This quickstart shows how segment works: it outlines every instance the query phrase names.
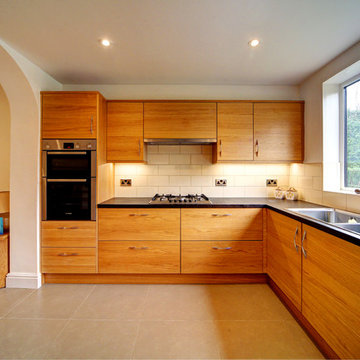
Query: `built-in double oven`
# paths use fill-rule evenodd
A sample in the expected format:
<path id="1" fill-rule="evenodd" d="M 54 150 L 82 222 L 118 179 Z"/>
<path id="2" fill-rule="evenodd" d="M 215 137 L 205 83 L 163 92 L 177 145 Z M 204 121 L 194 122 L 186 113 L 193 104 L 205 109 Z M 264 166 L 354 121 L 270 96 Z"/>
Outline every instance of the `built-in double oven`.
<path id="1" fill-rule="evenodd" d="M 96 140 L 60 140 L 42 140 L 42 220 L 95 220 L 96 200 Z"/>

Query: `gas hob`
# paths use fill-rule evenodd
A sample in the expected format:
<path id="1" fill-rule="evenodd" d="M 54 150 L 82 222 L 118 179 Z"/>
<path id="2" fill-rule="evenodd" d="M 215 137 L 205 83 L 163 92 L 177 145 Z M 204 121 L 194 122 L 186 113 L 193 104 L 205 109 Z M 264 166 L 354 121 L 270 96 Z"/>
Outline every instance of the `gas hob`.
<path id="1" fill-rule="evenodd" d="M 211 202 L 208 197 L 207 197 L 203 194 L 198 195 L 198 194 L 179 195 L 165 194 L 157 194 L 151 199 L 152 200 L 148 203 L 152 205 L 160 204 L 158 205 L 179 204 L 195 205 L 202 204 L 211 204 Z"/>

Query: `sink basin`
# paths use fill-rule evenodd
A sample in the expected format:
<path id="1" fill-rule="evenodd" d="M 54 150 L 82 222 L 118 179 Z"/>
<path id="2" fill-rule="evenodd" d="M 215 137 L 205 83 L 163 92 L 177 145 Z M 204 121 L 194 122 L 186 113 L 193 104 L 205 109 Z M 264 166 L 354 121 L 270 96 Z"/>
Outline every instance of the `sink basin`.
<path id="1" fill-rule="evenodd" d="M 344 211 L 331 208 L 289 208 L 288 210 L 292 211 L 299 214 L 303 215 L 319 220 L 336 225 L 343 227 L 345 227 L 349 230 L 353 228 L 357 230 L 360 225 L 360 215 L 351 213 Z M 348 223 L 351 222 L 357 222 L 355 223 Z"/>
<path id="2" fill-rule="evenodd" d="M 357 233 L 360 234 L 360 223 L 338 223 L 340 224 L 336 224 L 336 226 L 343 228 L 347 230 L 349 230 Z"/>

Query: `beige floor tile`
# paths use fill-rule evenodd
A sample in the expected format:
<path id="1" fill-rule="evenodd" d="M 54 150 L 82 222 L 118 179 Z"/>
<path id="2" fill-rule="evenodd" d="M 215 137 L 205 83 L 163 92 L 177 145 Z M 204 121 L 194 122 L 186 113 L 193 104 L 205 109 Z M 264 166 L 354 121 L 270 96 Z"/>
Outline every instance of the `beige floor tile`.
<path id="1" fill-rule="evenodd" d="M 66 320 L 45 320 L 9 319 L 0 319 L 0 359 L 42 359 L 46 357 L 45 355 L 49 346 L 54 340 L 66 323 Z"/>
<path id="2" fill-rule="evenodd" d="M 141 321 L 133 358 L 136 359 L 219 359 L 219 354 L 216 331 L 213 322 L 209 321 Z"/>
<path id="3" fill-rule="evenodd" d="M 213 311 L 208 296 L 207 286 L 199 285 L 150 285 L 148 296 L 145 305 L 143 316 L 143 320 L 213 320 Z"/>
<path id="4" fill-rule="evenodd" d="M 37 318 L 60 319 L 65 319 L 70 317 L 81 303 L 89 294 L 94 289 L 94 285 L 46 285 L 31 294 L 25 301 L 14 307 L 6 316 L 10 318 Z"/>
<path id="5" fill-rule="evenodd" d="M 138 329 L 138 321 L 110 321 L 88 320 L 70 320 L 47 354 L 47 358 L 52 359 L 130 359 L 133 353 L 136 336 Z"/>
<path id="6" fill-rule="evenodd" d="M 240 285 L 217 285 L 207 286 L 207 296 L 211 307 L 214 320 L 292 320 L 293 318 L 281 302 L 267 284 L 242 284 Z"/>
<path id="7" fill-rule="evenodd" d="M 7 288 L 3 288 L 1 289 L 0 290 L 0 318 L 4 316 L 7 313 L 17 304 L 21 301 L 22 301 L 34 291 L 30 289 L 23 289 Z"/>
<path id="8" fill-rule="evenodd" d="M 216 321 L 220 346 L 220 352 L 223 359 L 288 359 L 323 359 L 322 355 L 296 322 L 284 321 Z"/>
<path id="9" fill-rule="evenodd" d="M 112 319 L 131 320 L 138 319 L 141 317 L 148 289 L 148 285 L 97 285 L 95 289 L 77 310 L 72 317 L 74 318 L 91 319 Z"/>

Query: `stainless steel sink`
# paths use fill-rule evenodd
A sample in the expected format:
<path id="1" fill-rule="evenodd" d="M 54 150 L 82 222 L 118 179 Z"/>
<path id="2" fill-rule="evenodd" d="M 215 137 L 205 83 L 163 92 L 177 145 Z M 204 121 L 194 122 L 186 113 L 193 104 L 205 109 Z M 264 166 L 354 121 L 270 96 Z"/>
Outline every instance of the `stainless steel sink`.
<path id="1" fill-rule="evenodd" d="M 288 210 L 292 211 L 299 214 L 319 220 L 347 230 L 354 231 L 352 232 L 360 233 L 360 215 L 344 211 L 331 208 L 289 208 Z"/>

